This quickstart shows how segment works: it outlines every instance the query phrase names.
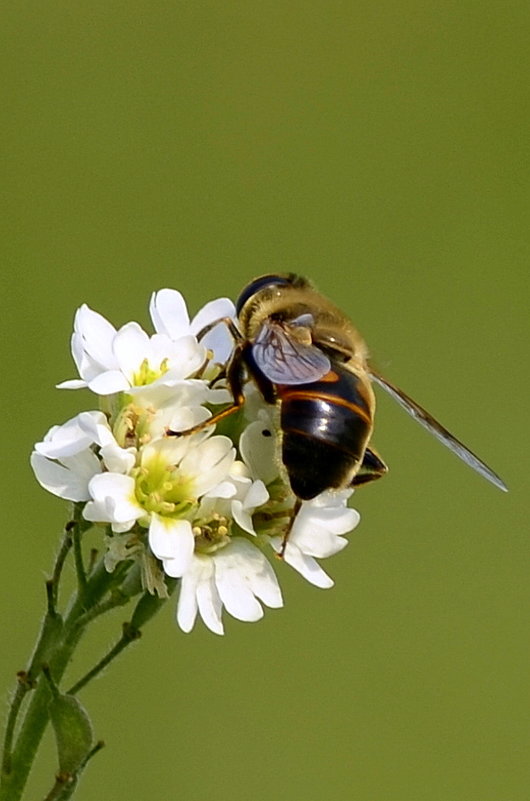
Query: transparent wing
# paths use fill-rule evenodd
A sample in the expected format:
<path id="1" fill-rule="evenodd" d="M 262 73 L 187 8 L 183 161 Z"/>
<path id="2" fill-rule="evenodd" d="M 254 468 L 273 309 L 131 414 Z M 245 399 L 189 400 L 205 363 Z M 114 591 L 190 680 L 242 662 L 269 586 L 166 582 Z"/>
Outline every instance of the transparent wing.
<path id="1" fill-rule="evenodd" d="M 328 373 L 331 368 L 330 360 L 323 351 L 311 344 L 303 344 L 297 341 L 295 337 L 290 334 L 288 329 L 280 324 L 268 323 L 263 326 L 252 346 L 252 354 L 258 367 L 269 380 L 277 384 L 287 384 L 292 385 L 310 383 L 318 380 Z"/>
<path id="2" fill-rule="evenodd" d="M 474 470 L 503 491 L 507 491 L 507 487 L 500 477 L 461 442 L 446 429 L 424 409 L 400 389 L 377 373 L 370 369 L 370 378 L 382 388 L 421 425 L 425 428 Z"/>

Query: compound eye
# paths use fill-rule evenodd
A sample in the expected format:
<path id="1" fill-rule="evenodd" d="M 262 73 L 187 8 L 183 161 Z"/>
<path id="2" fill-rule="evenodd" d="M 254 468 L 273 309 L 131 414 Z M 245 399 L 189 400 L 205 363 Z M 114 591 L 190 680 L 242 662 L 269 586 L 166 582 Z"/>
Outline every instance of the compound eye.
<path id="1" fill-rule="evenodd" d="M 286 276 L 272 274 L 268 274 L 255 279 L 243 289 L 236 303 L 236 312 L 238 316 L 246 302 L 258 292 L 267 287 L 278 286 L 288 286 L 292 284 L 292 281 Z"/>

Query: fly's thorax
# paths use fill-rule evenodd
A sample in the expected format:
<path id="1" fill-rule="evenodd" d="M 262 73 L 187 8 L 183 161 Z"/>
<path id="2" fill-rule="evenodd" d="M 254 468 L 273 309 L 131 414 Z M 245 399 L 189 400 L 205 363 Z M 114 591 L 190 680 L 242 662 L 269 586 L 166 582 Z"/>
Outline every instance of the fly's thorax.
<path id="1" fill-rule="evenodd" d="M 255 339 L 263 325 L 270 320 L 287 324 L 309 314 L 313 321 L 311 327 L 313 343 L 317 346 L 335 349 L 346 358 L 352 357 L 363 364 L 367 357 L 367 349 L 364 341 L 347 316 L 329 300 L 314 290 L 308 282 L 301 285 L 267 285 L 252 295 L 240 310 L 239 321 L 243 335 L 251 341 Z"/>

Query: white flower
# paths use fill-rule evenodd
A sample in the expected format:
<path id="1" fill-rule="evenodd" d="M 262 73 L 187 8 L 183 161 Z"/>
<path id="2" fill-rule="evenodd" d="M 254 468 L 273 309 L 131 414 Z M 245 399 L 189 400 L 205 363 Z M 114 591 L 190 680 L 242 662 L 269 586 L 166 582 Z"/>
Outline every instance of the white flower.
<path id="1" fill-rule="evenodd" d="M 139 386 L 145 392 L 147 386 L 158 384 L 170 386 L 195 372 L 203 363 L 205 356 L 204 346 L 198 344 L 193 335 L 184 336 L 175 342 L 165 335 L 157 334 L 150 337 L 136 322 L 129 322 L 117 330 L 104 318 L 85 304 L 76 312 L 71 348 L 81 378 L 60 383 L 59 388 L 75 389 L 85 387 L 100 395 L 107 395 L 122 392 L 130 392 Z"/>
<path id="2" fill-rule="evenodd" d="M 252 517 L 255 510 L 267 502 L 269 495 L 264 483 L 260 479 L 253 481 L 250 477 L 249 470 L 243 462 L 235 461 L 226 480 L 220 483 L 204 496 L 201 502 L 198 513 L 198 519 L 209 519 L 215 514 L 233 519 L 239 527 L 251 535 L 255 535 Z"/>
<path id="3" fill-rule="evenodd" d="M 179 578 L 187 569 L 195 548 L 195 538 L 192 525 L 199 503 L 199 498 L 227 478 L 235 456 L 235 451 L 229 438 L 222 436 L 212 436 L 205 439 L 203 434 L 186 437 L 157 439 L 140 448 L 138 465 L 126 475 L 114 472 L 107 472 L 94 476 L 88 486 L 92 500 L 86 504 L 83 514 L 87 520 L 110 523 L 115 533 L 127 531 L 138 521 L 149 530 L 148 540 L 151 550 L 162 562 L 166 575 Z"/>
<path id="4" fill-rule="evenodd" d="M 102 471 L 105 466 L 120 464 L 132 466 L 135 457 L 127 450 L 120 448 L 113 437 L 104 414 L 97 411 L 80 413 L 60 426 L 53 426 L 48 432 L 42 442 L 36 443 L 30 462 L 39 483 L 50 492 L 62 498 L 76 502 L 87 501 L 90 497 L 88 486 L 91 479 Z M 102 463 L 91 447 L 92 443 L 101 446 L 101 454 L 106 454 L 108 462 Z"/>
<path id="5" fill-rule="evenodd" d="M 260 601 L 273 609 L 283 606 L 282 596 L 275 573 L 265 556 L 252 544 L 237 536 L 224 548 L 217 551 L 212 555 L 194 555 L 187 571 L 182 578 L 177 611 L 177 619 L 180 627 L 187 633 L 192 629 L 198 612 L 209 629 L 218 634 L 224 634 L 221 614 L 223 605 L 231 615 L 243 621 L 257 621 L 264 615 Z"/>
<path id="6" fill-rule="evenodd" d="M 352 490 L 344 490 L 337 492 L 329 490 L 311 500 L 303 502 L 291 530 L 284 553 L 284 561 L 295 569 L 309 582 L 321 588 L 333 587 L 333 581 L 317 563 L 315 558 L 325 558 L 337 553 L 347 545 L 347 541 L 342 536 L 355 528 L 359 521 L 360 517 L 357 511 L 346 506 L 347 499 L 352 495 Z M 278 554 L 282 549 L 283 537 L 277 536 L 270 539 L 273 548 Z"/>
<path id="7" fill-rule="evenodd" d="M 233 303 L 227 299 L 219 299 L 206 304 L 190 323 L 185 301 L 177 290 L 164 289 L 152 295 L 150 309 L 157 334 L 150 336 L 135 322 L 129 322 L 118 330 L 100 314 L 83 304 L 76 312 L 71 343 L 72 354 L 81 378 L 62 382 L 60 388 L 75 389 L 85 387 L 100 395 L 108 395 L 120 392 L 143 393 L 165 387 L 174 387 L 197 371 L 204 362 L 209 347 L 217 361 L 224 362 L 229 354 L 233 344 L 225 325 L 218 325 L 205 339 L 204 345 L 197 342 L 195 335 L 207 324 L 223 317 L 232 317 L 234 313 Z"/>

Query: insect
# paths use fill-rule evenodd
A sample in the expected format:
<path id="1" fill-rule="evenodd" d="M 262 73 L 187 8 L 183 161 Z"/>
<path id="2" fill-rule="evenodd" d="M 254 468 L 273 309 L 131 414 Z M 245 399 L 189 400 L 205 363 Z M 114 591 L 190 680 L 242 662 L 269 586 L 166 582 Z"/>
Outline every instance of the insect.
<path id="1" fill-rule="evenodd" d="M 255 279 L 242 290 L 236 305 L 238 325 L 230 317 L 214 321 L 200 332 L 199 339 L 220 323 L 227 326 L 234 340 L 234 347 L 224 371 L 234 403 L 189 431 L 167 433 L 180 436 L 216 423 L 241 408 L 245 402 L 244 385 L 248 377 L 254 381 L 266 402 L 280 405 L 281 458 L 297 502 L 296 511 L 302 501 L 312 499 L 323 491 L 361 485 L 377 479 L 387 472 L 387 467 L 371 444 L 374 421 L 375 401 L 372 383 L 379 385 L 416 420 L 467 464 L 500 489 L 508 490 L 501 478 L 409 396 L 374 370 L 368 363 L 368 354 L 365 342 L 344 313 L 316 290 L 307 279 L 292 273 L 264 275 Z"/>

